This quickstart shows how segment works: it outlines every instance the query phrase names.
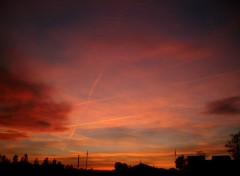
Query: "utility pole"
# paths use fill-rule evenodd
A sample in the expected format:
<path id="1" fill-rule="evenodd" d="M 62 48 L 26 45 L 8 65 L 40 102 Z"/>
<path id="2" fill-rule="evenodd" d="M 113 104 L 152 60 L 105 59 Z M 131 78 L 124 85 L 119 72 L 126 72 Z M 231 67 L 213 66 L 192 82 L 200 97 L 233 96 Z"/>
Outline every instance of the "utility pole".
<path id="1" fill-rule="evenodd" d="M 78 155 L 78 169 L 80 169 L 80 155 Z"/>
<path id="2" fill-rule="evenodd" d="M 174 154 L 175 159 L 174 163 L 176 163 L 177 158 L 177 154 L 176 149 L 175 147 Z M 175 166 L 177 170 L 177 166 L 175 164 Z"/>
<path id="3" fill-rule="evenodd" d="M 88 151 L 87 149 L 86 161 L 86 169 L 87 171 L 88 161 Z"/>

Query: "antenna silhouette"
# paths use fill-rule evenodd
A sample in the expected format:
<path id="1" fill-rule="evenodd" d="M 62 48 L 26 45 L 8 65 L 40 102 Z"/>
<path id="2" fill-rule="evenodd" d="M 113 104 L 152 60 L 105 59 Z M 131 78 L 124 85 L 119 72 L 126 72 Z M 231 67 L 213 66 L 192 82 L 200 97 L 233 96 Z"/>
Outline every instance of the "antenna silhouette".
<path id="1" fill-rule="evenodd" d="M 88 151 L 87 149 L 86 160 L 86 169 L 87 171 L 88 163 Z"/>

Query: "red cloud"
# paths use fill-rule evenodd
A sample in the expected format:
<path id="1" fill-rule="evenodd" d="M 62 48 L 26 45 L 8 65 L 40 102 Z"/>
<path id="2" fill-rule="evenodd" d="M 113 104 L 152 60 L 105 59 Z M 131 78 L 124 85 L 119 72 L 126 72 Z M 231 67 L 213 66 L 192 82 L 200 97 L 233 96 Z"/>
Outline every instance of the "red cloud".
<path id="1" fill-rule="evenodd" d="M 69 104 L 60 102 L 61 103 L 56 103 L 52 98 L 50 88 L 43 84 L 35 83 L 31 82 L 13 74 L 7 70 L 1 69 L 0 70 L 0 126 L 10 129 L 18 129 L 22 131 L 29 132 L 27 131 L 36 132 L 56 132 L 68 129 L 65 126 L 68 120 L 67 114 L 71 111 L 71 107 Z M 7 133 L 7 137 L 3 137 L 6 133 L 0 135 L 0 139 L 11 139 L 10 135 L 14 139 L 20 137 L 27 137 L 22 134 L 11 133 Z"/>
<path id="2" fill-rule="evenodd" d="M 9 131 L 0 132 L 0 140 L 5 140 L 14 141 L 20 138 L 26 138 L 28 137 L 26 133 L 19 132 L 15 131 L 11 131 L 7 130 Z"/>

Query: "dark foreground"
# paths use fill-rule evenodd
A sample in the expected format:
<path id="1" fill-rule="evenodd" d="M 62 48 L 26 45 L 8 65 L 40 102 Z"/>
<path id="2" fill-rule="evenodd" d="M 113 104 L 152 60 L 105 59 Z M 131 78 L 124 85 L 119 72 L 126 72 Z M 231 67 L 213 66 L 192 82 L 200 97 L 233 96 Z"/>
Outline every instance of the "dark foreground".
<path id="1" fill-rule="evenodd" d="M 225 163 L 221 162 L 217 163 L 206 162 L 188 166 L 182 170 L 170 169 L 169 170 L 157 168 L 152 167 L 144 164 L 140 164 L 132 167 L 122 168 L 117 168 L 112 171 L 100 171 L 79 169 L 75 169 L 70 166 L 65 166 L 61 164 L 44 164 L 40 165 L 32 164 L 28 162 L 14 162 L 16 163 L 2 162 L 0 164 L 0 176 L 197 176 L 220 175 L 224 175 L 229 176 L 240 175 L 240 161 L 230 161 L 232 162 Z"/>

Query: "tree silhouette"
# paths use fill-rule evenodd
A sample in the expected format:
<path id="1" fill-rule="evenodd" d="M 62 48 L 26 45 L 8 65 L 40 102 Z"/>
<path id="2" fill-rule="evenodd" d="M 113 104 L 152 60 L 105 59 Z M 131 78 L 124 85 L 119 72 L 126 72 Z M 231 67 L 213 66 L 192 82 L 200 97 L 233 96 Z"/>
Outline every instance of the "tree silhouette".
<path id="1" fill-rule="evenodd" d="M 25 154 L 24 155 L 21 159 L 21 162 L 28 162 L 28 157 L 27 153 Z"/>
<path id="2" fill-rule="evenodd" d="M 183 170 L 184 168 L 187 164 L 187 162 L 185 158 L 184 159 L 184 155 L 182 155 L 178 157 L 175 162 L 177 170 L 178 169 Z"/>
<path id="3" fill-rule="evenodd" d="M 115 165 L 115 169 L 116 171 L 120 171 L 122 167 L 122 163 L 118 162 L 116 162 Z"/>
<path id="4" fill-rule="evenodd" d="M 240 130 L 239 132 L 235 134 L 231 134 L 230 137 L 229 141 L 228 139 L 226 146 L 225 144 L 225 147 L 229 148 L 228 151 L 229 152 L 231 153 L 232 157 L 236 160 L 240 160 Z"/>
<path id="5" fill-rule="evenodd" d="M 50 164 L 48 157 L 46 157 L 43 162 L 43 165 L 47 165 Z"/>
<path id="6" fill-rule="evenodd" d="M 10 163 L 10 160 L 5 156 L 7 155 L 1 155 L 1 159 L 0 157 L 2 163 Z"/>
<path id="7" fill-rule="evenodd" d="M 57 163 L 57 160 L 54 158 L 52 162 L 52 164 L 54 167 Z"/>
<path id="8" fill-rule="evenodd" d="M 34 165 L 39 165 L 39 162 L 37 157 L 34 161 Z"/>
<path id="9" fill-rule="evenodd" d="M 126 163 L 116 162 L 115 165 L 115 171 L 119 172 L 126 171 L 128 169 L 128 165 Z"/>
<path id="10" fill-rule="evenodd" d="M 18 155 L 15 154 L 13 157 L 12 162 L 18 163 L 16 162 L 18 162 Z"/>

